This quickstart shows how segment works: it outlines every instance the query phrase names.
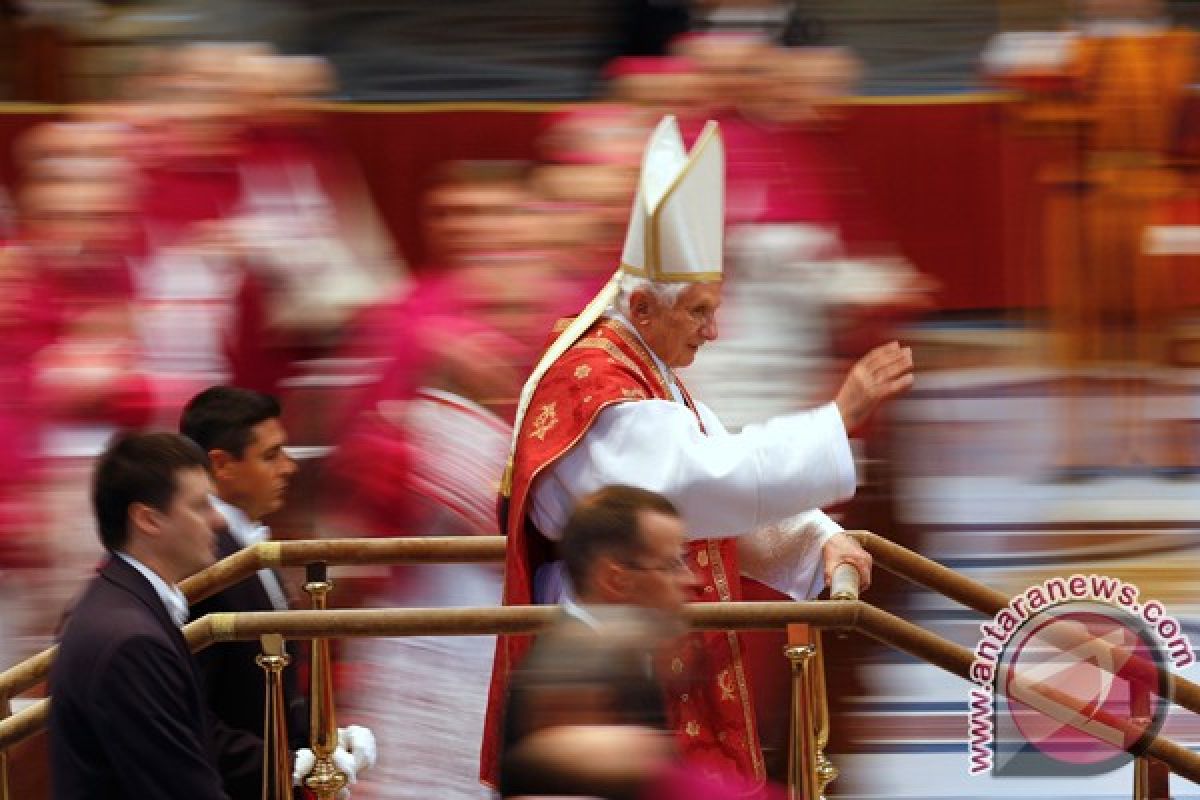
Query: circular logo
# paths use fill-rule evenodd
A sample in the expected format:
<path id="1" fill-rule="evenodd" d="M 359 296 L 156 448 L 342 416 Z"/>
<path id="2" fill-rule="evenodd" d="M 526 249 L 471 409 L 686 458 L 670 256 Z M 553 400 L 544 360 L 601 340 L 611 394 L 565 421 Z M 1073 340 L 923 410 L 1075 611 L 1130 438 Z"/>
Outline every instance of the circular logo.
<path id="1" fill-rule="evenodd" d="M 998 725 L 997 734 L 1007 728 L 1006 742 L 997 741 L 998 751 L 1007 750 L 1014 760 L 1050 760 L 1033 770 L 1028 763 L 1018 771 L 1025 774 L 1063 773 L 1096 774 L 1118 768 L 1132 757 L 1129 753 L 1160 730 L 1169 706 L 1167 671 L 1158 641 L 1141 621 L 1119 608 L 1092 602 L 1073 602 L 1046 609 L 1016 631 L 1005 653 L 997 679 L 998 697 L 1003 697 L 1011 725 Z"/>

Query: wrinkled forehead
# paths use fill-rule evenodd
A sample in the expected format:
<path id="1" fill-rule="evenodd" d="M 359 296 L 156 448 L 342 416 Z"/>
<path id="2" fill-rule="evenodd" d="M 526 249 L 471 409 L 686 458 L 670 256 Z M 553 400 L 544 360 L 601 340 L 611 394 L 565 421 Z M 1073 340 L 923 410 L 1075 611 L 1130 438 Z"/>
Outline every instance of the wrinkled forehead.
<path id="1" fill-rule="evenodd" d="M 718 281 L 695 283 L 689 286 L 680 293 L 675 304 L 675 309 L 689 309 L 703 306 L 714 308 L 721 303 L 723 287 L 723 281 Z"/>

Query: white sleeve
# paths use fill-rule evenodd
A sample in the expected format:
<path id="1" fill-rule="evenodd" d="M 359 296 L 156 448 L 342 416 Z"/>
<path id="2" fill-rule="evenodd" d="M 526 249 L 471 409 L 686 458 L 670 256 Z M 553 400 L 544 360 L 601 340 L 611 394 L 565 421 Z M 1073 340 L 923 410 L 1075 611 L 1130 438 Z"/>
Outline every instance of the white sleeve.
<path id="1" fill-rule="evenodd" d="M 826 542 L 843 528 L 820 511 L 813 510 L 762 528 L 738 539 L 738 557 L 741 573 L 757 580 L 795 600 L 805 600 L 816 596 L 825 587 L 823 549 Z"/>
<path id="2" fill-rule="evenodd" d="M 691 539 L 739 536 L 806 511 L 849 498 L 855 490 L 854 462 L 840 415 L 833 403 L 810 411 L 780 416 L 734 433 L 727 433 L 707 408 L 700 408 L 707 432 L 702 432 L 693 413 L 683 405 L 658 399 L 618 404 L 602 411 L 582 440 L 538 478 L 532 489 L 531 512 L 535 526 L 548 537 L 556 540 L 575 500 L 608 484 L 625 483 L 663 493 L 681 510 Z"/>

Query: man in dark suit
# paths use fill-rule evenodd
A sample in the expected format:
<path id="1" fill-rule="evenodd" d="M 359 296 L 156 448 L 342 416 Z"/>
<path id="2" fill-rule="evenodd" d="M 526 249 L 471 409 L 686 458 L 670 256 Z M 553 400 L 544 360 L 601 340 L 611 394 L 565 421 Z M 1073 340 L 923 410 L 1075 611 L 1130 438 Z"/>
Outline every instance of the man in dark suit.
<path id="1" fill-rule="evenodd" d="M 187 603 L 175 584 L 215 562 L 215 528 L 221 520 L 207 499 L 212 487 L 205 454 L 181 436 L 162 433 L 118 437 L 99 459 L 94 473 L 92 497 L 101 540 L 111 556 L 77 602 L 64 630 L 50 678 L 51 700 L 49 735 L 54 799 L 63 800 L 137 798 L 141 800 L 226 800 L 221 773 L 253 782 L 262 770 L 261 740 L 228 731 L 207 711 L 197 669 L 179 628 L 187 618 Z"/>
<path id="2" fill-rule="evenodd" d="M 222 520 L 217 536 L 217 558 L 224 558 L 252 544 L 269 539 L 271 530 L 260 521 L 281 508 L 297 463 L 286 453 L 287 435 L 280 419 L 281 407 L 274 397 L 249 389 L 214 385 L 191 398 L 180 419 L 180 432 L 206 452 L 211 463 L 215 491 L 210 500 Z M 227 642 L 207 647 L 197 657 L 208 702 L 217 717 L 232 729 L 261 735 L 265 708 L 265 675 L 254 659 L 260 651 L 256 642 Z M 270 568 L 262 571 L 192 606 L 192 619 L 209 613 L 287 610 L 288 602 L 278 576 Z M 289 745 L 296 751 L 304 747 L 308 739 L 308 708 L 296 685 L 298 647 L 288 643 L 293 665 L 283 671 L 285 702 L 288 712 Z M 338 759 L 339 766 L 353 783 L 358 772 L 374 763 L 374 734 L 359 725 L 338 731 L 343 747 L 355 755 Z M 225 789 L 233 800 L 258 800 L 260 787 L 243 784 L 236 774 L 226 776 Z"/>
<path id="3" fill-rule="evenodd" d="M 255 391 L 225 386 L 214 386 L 193 397 L 183 411 L 179 431 L 206 452 L 211 463 L 215 492 L 210 499 L 219 516 L 217 551 L 218 560 L 271 536 L 261 519 L 282 507 L 289 481 L 296 471 L 296 463 L 285 453 L 286 433 L 280 421 L 280 404 L 272 397 Z M 254 660 L 260 651 L 256 641 L 220 643 L 196 654 L 211 708 L 221 720 L 234 729 L 261 733 L 264 719 L 264 673 Z M 191 607 L 193 620 L 209 613 L 284 610 L 289 606 L 277 574 L 265 569 Z M 303 747 L 307 737 L 307 711 L 296 690 L 296 649 L 289 646 L 293 664 L 283 672 L 285 698 L 289 711 L 289 738 L 294 748 Z"/>

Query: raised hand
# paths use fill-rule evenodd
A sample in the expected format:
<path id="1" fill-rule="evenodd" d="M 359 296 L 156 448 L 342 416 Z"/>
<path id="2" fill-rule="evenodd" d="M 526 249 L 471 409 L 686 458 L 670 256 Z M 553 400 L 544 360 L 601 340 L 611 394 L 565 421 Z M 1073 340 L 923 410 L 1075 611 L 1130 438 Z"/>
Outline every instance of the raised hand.
<path id="1" fill-rule="evenodd" d="M 914 380 L 911 348 L 903 347 L 894 341 L 874 349 L 854 365 L 838 393 L 835 401 L 848 434 L 859 428 L 883 402 L 905 391 L 912 386 Z"/>

